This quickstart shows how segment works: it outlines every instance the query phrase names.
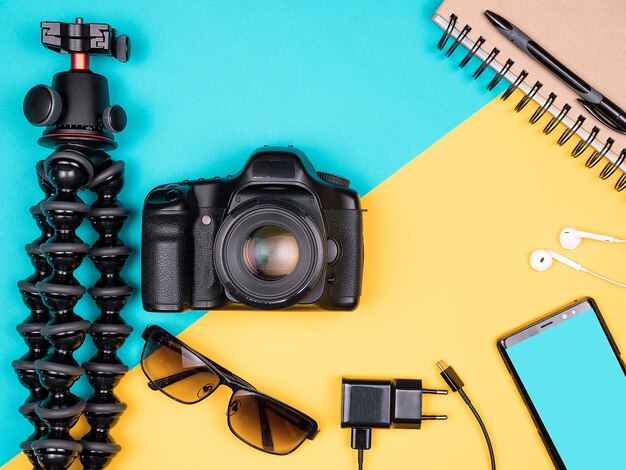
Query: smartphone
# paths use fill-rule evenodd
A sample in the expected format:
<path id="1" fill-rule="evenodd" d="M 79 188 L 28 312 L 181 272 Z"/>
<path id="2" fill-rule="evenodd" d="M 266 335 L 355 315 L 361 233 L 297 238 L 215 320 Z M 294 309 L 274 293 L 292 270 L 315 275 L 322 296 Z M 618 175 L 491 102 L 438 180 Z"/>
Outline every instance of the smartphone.
<path id="1" fill-rule="evenodd" d="M 626 468 L 626 369 L 618 348 L 593 298 L 584 298 L 498 340 L 498 349 L 532 417 L 540 435 L 556 468 L 569 470 Z"/>

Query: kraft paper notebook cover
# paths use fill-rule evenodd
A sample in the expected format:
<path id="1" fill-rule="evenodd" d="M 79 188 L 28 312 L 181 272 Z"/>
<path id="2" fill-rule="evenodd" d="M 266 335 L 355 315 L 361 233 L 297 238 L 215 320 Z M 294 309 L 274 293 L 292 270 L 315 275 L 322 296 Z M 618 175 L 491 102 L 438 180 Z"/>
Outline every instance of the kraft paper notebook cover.
<path id="1" fill-rule="evenodd" d="M 484 11 L 489 10 L 501 15 L 513 23 L 584 80 L 622 108 L 626 108 L 626 44 L 624 40 L 623 29 L 626 16 L 626 2 L 605 0 L 596 2 L 557 0 L 550 1 L 534 0 L 491 0 L 477 1 L 445 0 L 433 15 L 433 21 L 445 31 L 439 46 L 447 52 L 459 49 L 452 57 L 456 60 L 468 55 L 457 43 L 461 44 L 482 61 L 481 68 L 491 67 L 500 75 L 526 93 L 521 104 L 516 101 L 517 109 L 532 99 L 537 103 L 531 122 L 550 134 L 555 128 L 555 124 L 561 121 L 570 129 L 553 133 L 561 145 L 576 134 L 581 139 L 571 138 L 573 144 L 572 156 L 586 155 L 582 159 L 590 169 L 605 158 L 610 161 L 601 166 L 600 177 L 606 180 L 615 173 L 621 175 L 614 186 L 619 190 L 626 188 L 626 163 L 626 136 L 608 128 L 583 108 L 577 101 L 578 96 L 553 74 L 502 36 L 485 18 Z"/>

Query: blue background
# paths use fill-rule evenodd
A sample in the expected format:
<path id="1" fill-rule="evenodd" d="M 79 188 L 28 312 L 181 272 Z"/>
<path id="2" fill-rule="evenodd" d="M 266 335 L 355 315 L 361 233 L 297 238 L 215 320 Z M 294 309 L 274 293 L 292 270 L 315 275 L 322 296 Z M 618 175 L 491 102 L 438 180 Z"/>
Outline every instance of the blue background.
<path id="1" fill-rule="evenodd" d="M 28 393 L 18 383 L 10 364 L 27 350 L 14 327 L 28 315 L 15 283 L 33 272 L 23 247 L 39 235 L 27 209 L 43 197 L 36 183 L 35 163 L 51 152 L 36 145 L 42 129 L 30 126 L 22 114 L 22 99 L 29 88 L 39 83 L 50 84 L 53 73 L 69 69 L 69 58 L 41 47 L 39 21 L 72 21 L 79 15 L 87 22 L 107 22 L 132 40 L 132 59 L 124 65 L 109 57 L 93 57 L 91 69 L 109 78 L 112 102 L 124 105 L 130 119 L 127 129 L 117 136 L 119 147 L 111 156 L 126 162 L 127 184 L 119 199 L 134 212 L 121 237 L 137 251 L 124 271 L 127 280 L 139 287 L 140 213 L 144 196 L 154 185 L 177 180 L 235 173 L 254 149 L 264 144 L 278 145 L 293 144 L 306 152 L 317 169 L 347 176 L 363 195 L 495 96 L 485 91 L 491 72 L 468 86 L 471 66 L 459 73 L 457 65 L 464 53 L 459 52 L 449 61 L 435 47 L 442 31 L 429 20 L 440 1 L 312 1 L 218 2 L 112 1 L 100 2 L 69 1 L 55 2 L 0 1 L 0 56 L 3 70 L 0 91 L 3 184 L 0 263 L 1 267 L 0 364 L 0 465 L 19 452 L 18 444 L 32 429 L 16 410 Z M 136 330 L 120 353 L 123 361 L 135 366 L 141 347 L 140 333 L 147 323 L 158 323 L 175 333 L 199 318 L 204 312 L 164 315 L 148 314 L 142 310 L 139 295 L 135 295 L 121 314 Z M 75 275 L 87 287 L 98 277 L 87 260 Z M 86 319 L 96 318 L 96 307 L 85 297 L 75 311 Z M 75 356 L 82 362 L 94 354 L 90 338 Z M 79 233 L 88 243 L 94 240 L 93 232 L 86 222 Z M 90 390 L 83 377 L 74 389 L 85 398 Z M 89 203 L 93 198 L 85 192 L 82 197 Z"/>
<path id="2" fill-rule="evenodd" d="M 625 461 L 624 437 L 626 433 L 626 377 L 593 310 L 589 309 L 507 349 L 510 358 L 557 449 L 568 469 L 614 468 L 615 463 Z M 592 395 L 600 396 L 601 409 L 593 409 Z"/>

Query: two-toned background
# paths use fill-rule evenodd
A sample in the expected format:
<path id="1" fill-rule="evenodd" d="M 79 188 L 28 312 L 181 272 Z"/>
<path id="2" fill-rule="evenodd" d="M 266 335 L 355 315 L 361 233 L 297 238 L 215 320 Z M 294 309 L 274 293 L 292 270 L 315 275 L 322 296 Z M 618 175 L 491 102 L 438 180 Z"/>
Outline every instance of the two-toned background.
<path id="1" fill-rule="evenodd" d="M 111 433 L 124 448 L 109 468 L 185 468 L 348 469 L 356 465 L 347 430 L 339 429 L 341 376 L 422 377 L 430 387 L 443 387 L 434 363 L 443 357 L 464 376 L 468 392 L 488 424 L 501 468 L 550 468 L 548 458 L 494 346 L 502 334 L 582 295 L 595 296 L 619 344 L 626 345 L 626 320 L 621 310 L 625 297 L 618 289 L 557 265 L 543 275 L 530 271 L 526 258 L 535 247 L 557 248 L 556 234 L 565 224 L 625 237 L 624 196 L 597 182 L 595 176 L 532 126 L 526 125 L 528 115 L 514 113 L 510 102 L 502 103 L 484 89 L 491 73 L 473 83 L 470 69 L 461 71 L 434 48 L 441 32 L 430 20 L 438 0 L 377 2 L 163 2 L 0 2 L 2 75 L 0 114 L 2 176 L 0 362 L 0 463 L 8 469 L 29 467 L 18 446 L 32 429 L 16 410 L 26 397 L 9 363 L 27 350 L 14 328 L 27 314 L 15 284 L 33 271 L 22 247 L 38 235 L 27 209 L 41 198 L 33 165 L 50 153 L 35 143 L 42 130 L 30 126 L 21 113 L 23 95 L 36 83 L 49 83 L 53 74 L 68 68 L 68 58 L 44 49 L 39 42 L 40 20 L 105 22 L 132 38 L 132 57 L 126 65 L 105 57 L 92 58 L 92 69 L 109 78 L 112 101 L 125 107 L 130 120 L 112 157 L 126 161 L 126 186 L 119 199 L 134 212 L 121 237 L 136 250 L 123 275 L 139 290 L 140 213 L 145 194 L 158 183 L 234 173 L 257 146 L 293 144 L 308 154 L 316 169 L 344 175 L 364 197 L 366 258 L 363 300 L 357 312 L 222 311 L 154 314 L 143 311 L 138 292 L 121 313 L 136 330 L 119 354 L 127 364 L 137 365 L 142 344 L 140 333 L 147 324 L 161 325 L 266 392 L 316 417 L 322 432 L 287 458 L 256 452 L 233 437 L 226 426 L 227 391 L 222 390 L 195 406 L 184 406 L 148 389 L 141 371 L 134 367 L 117 390 L 130 407 Z M 487 468 L 487 455 L 480 431 L 458 396 L 426 397 L 425 410 L 450 415 L 445 423 L 427 423 L 421 431 L 376 431 L 372 451 L 367 454 L 367 468 Z M 626 252 L 592 243 L 582 245 L 575 260 L 619 279 Z M 84 298 L 75 311 L 88 320 L 97 316 L 95 304 Z M 89 286 L 98 276 L 87 260 L 76 275 Z M 90 338 L 75 356 L 82 362 L 94 354 Z M 85 398 L 90 388 L 83 378 L 74 389 Z M 80 233 L 87 242 L 95 238 L 87 223 Z M 81 436 L 86 426 L 81 422 L 74 435 Z"/>

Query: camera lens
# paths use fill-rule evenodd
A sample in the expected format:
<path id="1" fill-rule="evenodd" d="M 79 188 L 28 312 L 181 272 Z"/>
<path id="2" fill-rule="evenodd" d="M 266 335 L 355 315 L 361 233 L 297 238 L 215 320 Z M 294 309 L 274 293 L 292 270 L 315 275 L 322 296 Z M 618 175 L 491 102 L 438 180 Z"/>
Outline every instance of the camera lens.
<path id="1" fill-rule="evenodd" d="M 296 304 L 314 289 L 322 279 L 327 256 L 326 236 L 312 215 L 300 205 L 287 199 L 266 197 L 251 200 L 246 204 L 238 207 L 225 218 L 217 233 L 213 249 L 216 273 L 228 294 L 235 300 L 255 308 L 270 309 L 283 308 Z"/>
<path id="2" fill-rule="evenodd" d="M 277 225 L 264 225 L 253 231 L 244 242 L 243 251 L 243 258 L 246 268 L 254 275 L 266 280 L 277 280 L 285 277 L 292 273 L 297 264 L 299 257 L 299 249 L 294 234 L 285 228 Z"/>

